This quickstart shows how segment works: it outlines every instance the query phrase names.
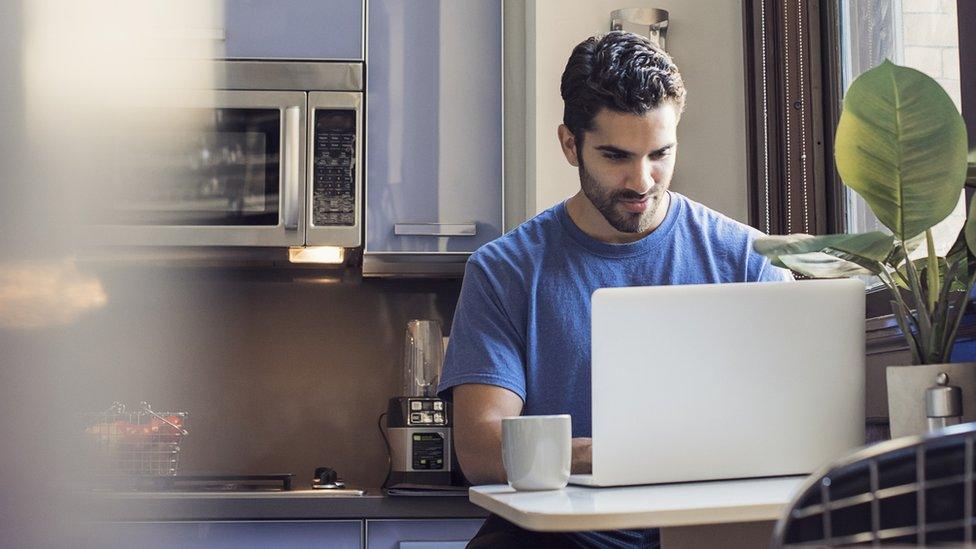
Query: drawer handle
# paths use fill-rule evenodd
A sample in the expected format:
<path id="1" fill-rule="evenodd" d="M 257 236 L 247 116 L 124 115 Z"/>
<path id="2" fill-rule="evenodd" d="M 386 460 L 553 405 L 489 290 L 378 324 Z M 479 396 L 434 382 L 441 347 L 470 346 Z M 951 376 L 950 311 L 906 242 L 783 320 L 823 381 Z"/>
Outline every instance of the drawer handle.
<path id="1" fill-rule="evenodd" d="M 398 236 L 427 236 L 440 237 L 463 236 L 476 236 L 477 231 L 475 223 L 450 224 L 448 223 L 396 223 L 394 226 L 394 233 Z"/>

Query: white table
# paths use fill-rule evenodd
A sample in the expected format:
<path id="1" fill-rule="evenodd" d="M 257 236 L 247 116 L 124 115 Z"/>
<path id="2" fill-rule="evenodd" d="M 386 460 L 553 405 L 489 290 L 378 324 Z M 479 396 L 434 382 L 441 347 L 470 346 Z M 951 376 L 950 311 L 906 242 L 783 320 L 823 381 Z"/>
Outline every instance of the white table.
<path id="1" fill-rule="evenodd" d="M 609 488 L 595 488 L 568 486 L 561 490 L 533 492 L 518 492 L 506 485 L 473 486 L 468 493 L 471 502 L 524 528 L 537 531 L 579 531 L 660 527 L 664 548 L 721 546 L 726 547 L 768 547 L 773 526 L 783 513 L 806 476 L 792 477 Z"/>

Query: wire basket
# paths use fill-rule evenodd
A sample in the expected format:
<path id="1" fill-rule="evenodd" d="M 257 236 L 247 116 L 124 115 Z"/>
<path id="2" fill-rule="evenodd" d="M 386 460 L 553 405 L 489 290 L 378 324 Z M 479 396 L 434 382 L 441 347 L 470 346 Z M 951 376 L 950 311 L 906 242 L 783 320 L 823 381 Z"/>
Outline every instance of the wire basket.
<path id="1" fill-rule="evenodd" d="M 181 441 L 188 432 L 185 427 L 188 414 L 184 412 L 154 412 L 148 403 L 141 402 L 138 410 L 128 411 L 123 403 L 115 402 L 107 411 L 91 414 L 84 414 L 84 442 L 92 472 L 96 474 L 170 476 L 178 474 Z"/>

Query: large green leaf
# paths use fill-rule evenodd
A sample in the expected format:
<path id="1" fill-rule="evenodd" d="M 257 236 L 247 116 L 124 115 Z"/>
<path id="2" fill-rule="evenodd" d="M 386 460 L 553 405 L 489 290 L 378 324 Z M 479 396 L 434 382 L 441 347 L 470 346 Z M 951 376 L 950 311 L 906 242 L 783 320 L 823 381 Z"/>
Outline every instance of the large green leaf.
<path id="1" fill-rule="evenodd" d="M 763 237 L 754 241 L 753 247 L 756 252 L 769 258 L 774 265 L 790 269 L 805 275 L 820 278 L 832 278 L 849 276 L 857 274 L 877 274 L 880 270 L 880 263 L 886 259 L 894 246 L 894 239 L 892 235 L 877 231 L 872 233 L 817 236 L 802 234 Z"/>
<path id="2" fill-rule="evenodd" d="M 901 240 L 907 240 L 921 233 L 947 216 L 954 208 L 966 178 L 967 137 L 963 119 L 946 93 L 934 80 L 920 72 L 885 61 L 857 78 L 847 91 L 836 135 L 835 158 L 843 182 L 863 197 L 879 220 Z"/>
<path id="3" fill-rule="evenodd" d="M 863 267 L 856 263 L 821 252 L 811 252 L 806 254 L 790 255 L 784 255 L 779 258 L 783 265 L 793 271 L 814 278 L 843 278 L 858 275 L 871 275 L 876 273 Z"/>

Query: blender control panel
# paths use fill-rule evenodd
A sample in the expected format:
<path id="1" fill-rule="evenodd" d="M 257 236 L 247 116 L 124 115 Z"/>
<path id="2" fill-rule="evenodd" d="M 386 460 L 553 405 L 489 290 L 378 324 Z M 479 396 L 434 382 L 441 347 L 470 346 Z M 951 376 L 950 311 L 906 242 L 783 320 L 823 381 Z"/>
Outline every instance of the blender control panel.
<path id="1" fill-rule="evenodd" d="M 435 398 L 410 398 L 408 401 L 408 409 L 407 424 L 410 426 L 446 426 L 448 423 L 446 404 L 443 400 Z"/>

